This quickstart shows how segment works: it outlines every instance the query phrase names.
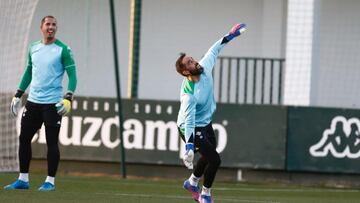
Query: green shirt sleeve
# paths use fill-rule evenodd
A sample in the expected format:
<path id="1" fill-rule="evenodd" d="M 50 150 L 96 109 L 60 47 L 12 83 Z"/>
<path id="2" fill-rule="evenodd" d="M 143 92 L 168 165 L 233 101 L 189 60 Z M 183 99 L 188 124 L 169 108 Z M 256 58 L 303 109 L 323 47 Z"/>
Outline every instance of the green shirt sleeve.
<path id="1" fill-rule="evenodd" d="M 65 69 L 69 69 L 67 68 L 72 67 L 74 66 L 75 68 L 75 64 L 72 52 L 70 48 L 71 47 L 66 46 L 64 48 L 63 46 L 62 55 L 62 63 Z"/>
<path id="2" fill-rule="evenodd" d="M 31 49 L 31 45 L 28 50 L 28 55 L 27 64 L 18 87 L 19 87 L 20 90 L 25 91 L 31 82 L 32 78 L 32 66 Z"/>
<path id="3" fill-rule="evenodd" d="M 76 68 L 72 52 L 70 48 L 71 47 L 65 46 L 62 52 L 62 63 L 67 73 L 69 79 L 68 82 L 68 91 L 74 93 L 77 85 L 77 83 Z"/>
<path id="4" fill-rule="evenodd" d="M 68 86 L 68 91 L 72 92 L 73 93 L 74 93 L 77 85 L 77 79 L 75 65 L 74 67 L 66 69 L 67 74 L 69 79 Z"/>

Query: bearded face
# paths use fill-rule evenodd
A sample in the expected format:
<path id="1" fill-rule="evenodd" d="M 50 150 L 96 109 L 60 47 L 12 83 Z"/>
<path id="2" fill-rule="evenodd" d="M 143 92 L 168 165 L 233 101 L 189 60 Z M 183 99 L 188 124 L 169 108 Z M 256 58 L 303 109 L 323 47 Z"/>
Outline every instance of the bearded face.
<path id="1" fill-rule="evenodd" d="M 204 68 L 198 63 L 196 61 L 195 68 L 190 70 L 189 71 L 191 75 L 199 75 L 202 73 L 203 73 Z"/>
<path id="2" fill-rule="evenodd" d="M 185 75 L 185 76 L 192 75 L 194 76 L 199 75 L 202 73 L 203 73 L 204 69 L 200 64 L 191 57 L 189 56 L 185 56 L 183 59 L 182 63 L 185 65 L 185 70 L 186 70 L 190 73 L 186 74 Z"/>

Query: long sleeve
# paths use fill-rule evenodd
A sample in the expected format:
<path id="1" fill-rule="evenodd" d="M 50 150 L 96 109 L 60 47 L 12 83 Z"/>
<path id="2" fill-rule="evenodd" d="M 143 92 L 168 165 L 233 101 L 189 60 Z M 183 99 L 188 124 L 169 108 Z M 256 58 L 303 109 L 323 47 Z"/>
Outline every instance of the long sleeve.
<path id="1" fill-rule="evenodd" d="M 67 73 L 69 80 L 68 87 L 68 91 L 70 91 L 74 93 L 76 88 L 77 83 L 76 68 L 75 63 L 72 52 L 70 48 L 71 47 L 64 47 L 63 51 L 62 52 L 62 62 Z"/>
<path id="2" fill-rule="evenodd" d="M 23 74 L 20 82 L 18 88 L 23 91 L 25 92 L 25 91 L 31 82 L 32 78 L 32 64 L 31 51 L 30 53 L 31 48 L 31 46 L 28 51 L 28 54 L 27 65 Z"/>
<path id="3" fill-rule="evenodd" d="M 73 66 L 67 69 L 66 70 L 69 80 L 68 81 L 68 91 L 70 91 L 74 93 L 77 85 L 77 81 L 76 70 L 75 66 Z"/>
<path id="4" fill-rule="evenodd" d="M 212 45 L 201 60 L 200 60 L 199 64 L 210 74 L 215 64 L 217 58 L 221 50 L 225 45 L 227 43 L 223 43 L 223 39 L 225 38 L 221 38 Z"/>
<path id="5" fill-rule="evenodd" d="M 181 108 L 185 117 L 184 128 L 185 132 L 184 134 L 186 143 L 187 142 L 193 142 L 193 140 L 188 140 L 191 139 L 191 134 L 194 139 L 195 131 L 195 122 L 196 104 L 196 100 L 194 96 L 189 94 L 184 94 L 181 98 Z"/>

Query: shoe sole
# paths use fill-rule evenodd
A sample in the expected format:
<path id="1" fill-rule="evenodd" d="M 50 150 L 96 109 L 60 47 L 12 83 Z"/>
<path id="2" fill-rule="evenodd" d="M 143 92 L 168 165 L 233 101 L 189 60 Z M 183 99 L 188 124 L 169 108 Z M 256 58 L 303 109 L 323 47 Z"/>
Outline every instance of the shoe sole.
<path id="1" fill-rule="evenodd" d="M 27 190 L 30 188 L 4 188 L 4 190 Z"/>
<path id="2" fill-rule="evenodd" d="M 55 191 L 55 189 L 38 189 L 38 191 L 44 192 L 48 192 Z"/>
<path id="3" fill-rule="evenodd" d="M 206 201 L 200 201 L 202 200 L 198 201 L 200 203 L 206 203 Z M 211 199 L 211 203 L 214 203 L 213 199 L 212 201 Z"/>
<path id="4" fill-rule="evenodd" d="M 200 196 L 200 194 L 192 191 L 189 186 L 189 188 L 182 187 L 184 188 L 184 189 L 191 193 L 192 196 L 195 202 L 199 202 L 199 200 L 198 200 Z"/>

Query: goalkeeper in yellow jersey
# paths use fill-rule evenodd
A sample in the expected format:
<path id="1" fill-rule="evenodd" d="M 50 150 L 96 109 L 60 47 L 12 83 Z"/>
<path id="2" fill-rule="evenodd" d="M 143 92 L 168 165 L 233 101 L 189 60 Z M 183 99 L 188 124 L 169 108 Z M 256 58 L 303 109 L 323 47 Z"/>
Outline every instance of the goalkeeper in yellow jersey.
<path id="1" fill-rule="evenodd" d="M 20 172 L 18 179 L 11 184 L 4 187 L 5 190 L 22 189 L 29 189 L 29 167 L 32 156 L 31 145 L 31 141 L 36 132 L 41 128 L 43 123 L 45 127 L 47 147 L 48 176 L 38 190 L 42 191 L 51 191 L 55 190 L 55 177 L 60 158 L 60 154 L 58 144 L 62 116 L 70 112 L 73 96 L 77 83 L 76 68 L 71 50 L 66 44 L 55 38 L 57 27 L 57 20 L 52 16 L 45 16 L 41 21 L 40 29 L 42 33 L 42 40 L 32 43 L 28 50 L 28 60 L 26 68 L 19 85 L 18 89 L 11 102 L 11 113 L 16 117 L 21 105 L 20 98 L 30 84 L 30 89 L 25 108 L 22 114 L 21 123 L 19 152 Z M 63 78 L 66 71 L 69 83 L 65 97 L 62 85 Z"/>

